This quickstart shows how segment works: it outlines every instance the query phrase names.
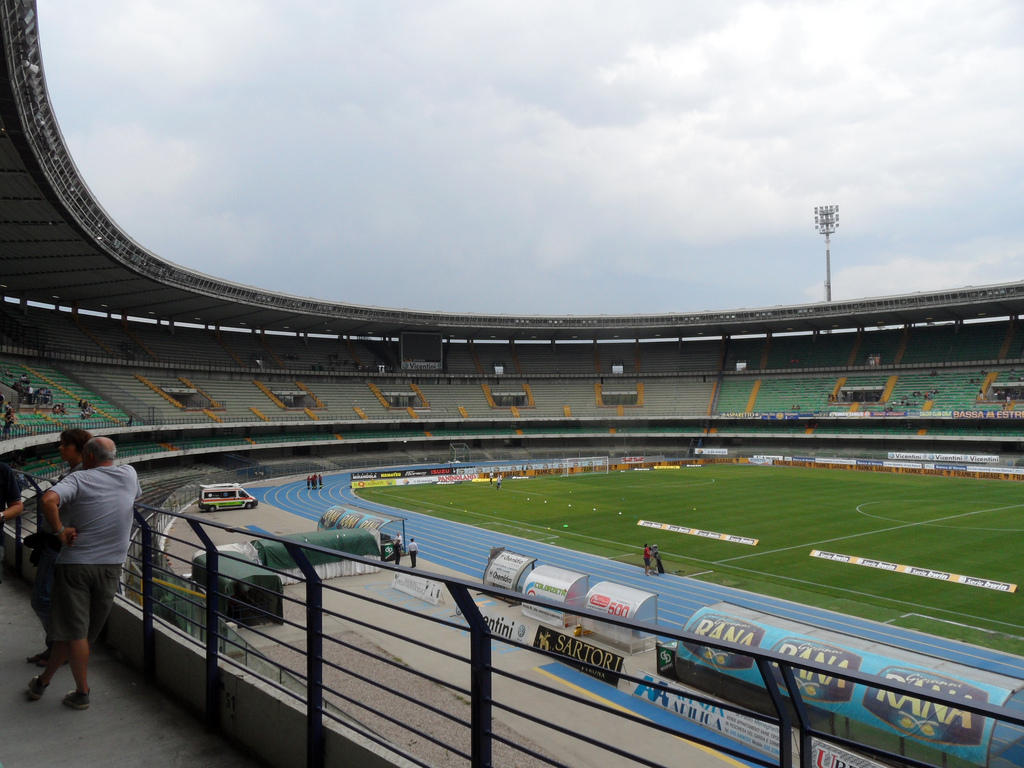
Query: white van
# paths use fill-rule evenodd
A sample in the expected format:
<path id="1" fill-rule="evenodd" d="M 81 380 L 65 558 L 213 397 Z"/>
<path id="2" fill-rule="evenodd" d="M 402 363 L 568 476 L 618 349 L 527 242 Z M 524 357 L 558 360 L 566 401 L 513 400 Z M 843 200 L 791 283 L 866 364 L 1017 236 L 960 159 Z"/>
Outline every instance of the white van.
<path id="1" fill-rule="evenodd" d="M 224 483 L 218 484 L 201 485 L 201 489 L 198 507 L 200 512 L 215 511 L 223 509 L 240 508 L 249 509 L 258 506 L 258 501 L 237 483 Z"/>

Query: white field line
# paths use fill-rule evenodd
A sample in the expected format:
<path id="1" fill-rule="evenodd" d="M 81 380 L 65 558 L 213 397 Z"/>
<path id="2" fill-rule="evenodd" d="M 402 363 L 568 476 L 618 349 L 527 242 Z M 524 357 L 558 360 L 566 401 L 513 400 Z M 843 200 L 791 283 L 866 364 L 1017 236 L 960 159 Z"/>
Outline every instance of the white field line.
<path id="1" fill-rule="evenodd" d="M 918 617 L 931 621 L 950 624 L 979 631 L 984 633 L 996 635 L 1009 638 L 1016 640 L 1024 640 L 1023 636 L 983 628 L 954 621 L 939 618 L 918 613 L 907 613 L 902 617 Z"/>
<path id="2" fill-rule="evenodd" d="M 924 521 L 916 524 L 925 525 L 931 525 L 935 527 L 957 530 L 972 530 L 998 532 L 1015 533 L 1024 532 L 1024 528 L 994 528 L 974 526 L 967 527 L 957 526 L 949 526 L 941 525 L 933 521 Z M 857 506 L 856 511 L 863 516 L 890 522 L 902 522 L 901 520 L 880 515 L 872 514 L 864 510 L 864 507 L 883 502 L 867 502 Z M 1011 505 L 1007 507 L 1001 507 L 988 510 L 979 510 L 976 512 L 962 513 L 965 515 L 975 514 L 978 512 L 997 511 L 1004 509 L 1011 509 L 1019 505 Z M 939 518 L 936 520 L 944 520 L 950 518 Z"/>
<path id="3" fill-rule="evenodd" d="M 913 522 L 854 534 L 850 534 L 823 540 L 809 542 L 722 559 L 714 561 L 716 564 L 727 563 L 732 561 L 796 549 L 808 547 L 817 547 L 821 545 L 841 541 L 845 541 L 866 536 L 871 536 L 881 533 L 933 524 L 937 522 L 961 518 L 988 512 L 999 511 L 1021 507 L 1024 503 L 979 510 L 940 517 L 929 520 Z M 880 502 L 867 502 L 856 507 L 857 512 L 863 514 L 861 507 L 867 504 Z"/>
<path id="4" fill-rule="evenodd" d="M 873 593 L 830 585 L 826 587 L 830 591 L 841 592 L 868 598 L 910 608 L 919 608 L 924 607 L 937 612 L 950 614 L 962 618 L 972 619 L 992 624 L 999 624 L 1019 630 L 1024 630 L 1024 626 L 987 617 L 983 617 L 945 609 L 934 606 L 924 606 L 920 603 L 892 598 Z M 762 576 L 770 580 L 779 579 L 807 586 L 818 588 L 822 586 L 819 582 L 806 580 L 775 573 L 771 573 L 730 565 L 728 568 Z"/>
<path id="5" fill-rule="evenodd" d="M 981 617 L 948 610 L 933 606 L 923 606 L 919 603 L 895 599 L 867 592 L 840 587 L 832 586 L 828 589 L 882 601 L 910 608 L 918 608 L 925 607 L 937 612 L 947 613 L 961 617 L 1002 625 L 1024 631 L 1024 626 L 985 617 Z M 775 573 L 765 572 L 729 564 L 729 568 L 757 575 L 769 579 L 779 579 L 796 583 L 806 586 L 821 588 L 819 583 Z M 538 530 L 546 532 L 547 528 L 525 524 L 521 521 L 509 520 L 484 513 L 472 512 L 461 510 L 465 513 L 489 520 L 500 520 L 529 527 L 534 527 Z M 631 545 L 596 537 L 587 536 L 583 534 L 559 531 L 561 536 L 570 536 L 588 539 L 630 549 Z M 727 562 L 723 560 L 711 562 L 697 558 L 663 551 L 663 554 L 671 554 L 675 557 L 700 563 L 710 565 Z M 422 504 L 425 507 L 441 510 L 447 509 L 446 505 L 430 504 Z M 989 510 L 979 510 L 978 512 L 1008 509 L 1024 505 L 1010 505 Z M 913 523 L 892 528 L 885 530 L 893 530 L 918 525 L 918 523 Z M 812 545 L 804 544 L 772 551 L 778 551 Z M 820 543 L 844 539 L 849 537 L 840 537 Z M 747 555 L 729 559 L 739 559 L 752 556 Z M 945 519 L 963 515 L 955 515 Z M 636 550 L 642 549 L 637 545 Z M 857 536 L 866 534 L 854 534 Z M 872 531 L 877 533 L 882 531 Z"/>
<path id="6" fill-rule="evenodd" d="M 622 542 L 583 534 L 567 529 L 559 528 L 557 533 L 545 526 L 535 525 L 519 520 L 511 519 L 491 514 L 458 508 L 459 512 L 476 517 L 483 520 L 494 521 L 512 526 L 521 526 L 523 530 L 530 530 L 540 532 L 546 535 L 550 529 L 552 535 L 578 538 L 629 549 L 642 550 L 641 546 L 630 545 Z M 434 510 L 439 513 L 445 510 L 451 510 L 456 508 L 440 504 L 419 502 L 421 507 Z M 683 555 L 678 555 L 662 550 L 663 554 L 672 554 L 675 558 L 686 559 L 705 564 L 707 561 Z"/>

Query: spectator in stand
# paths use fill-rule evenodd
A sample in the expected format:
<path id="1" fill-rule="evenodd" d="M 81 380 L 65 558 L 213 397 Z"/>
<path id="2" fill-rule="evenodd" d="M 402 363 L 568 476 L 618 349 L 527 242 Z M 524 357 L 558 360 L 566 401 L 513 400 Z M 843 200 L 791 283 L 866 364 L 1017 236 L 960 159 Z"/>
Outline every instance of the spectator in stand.
<path id="1" fill-rule="evenodd" d="M 13 408 L 8 404 L 5 409 L 4 417 L 4 421 L 2 433 L 2 439 L 7 439 L 10 435 L 11 431 L 15 424 L 16 420 L 15 414 Z"/>
<path id="2" fill-rule="evenodd" d="M 0 461 L 0 501 L 5 507 L 0 514 L 0 532 L 5 522 L 20 516 L 24 509 L 21 497 L 21 488 L 16 475 L 9 465 Z M 0 562 L 3 558 L 3 548 L 0 548 Z M 2 575 L 2 568 L 0 568 L 0 575 Z"/>
<path id="3" fill-rule="evenodd" d="M 77 687 L 63 698 L 63 703 L 72 709 L 88 709 L 90 691 L 87 674 L 90 649 L 107 619 L 117 590 L 121 570 L 128 551 L 134 505 L 141 492 L 136 472 L 130 465 L 115 466 L 116 446 L 109 438 L 97 437 L 87 442 L 82 453 L 84 471 L 72 473 L 43 494 L 40 505 L 48 523 L 61 539 L 63 547 L 55 567 L 51 627 L 54 643 L 45 672 L 29 681 L 27 695 L 30 700 L 41 699 L 58 668 L 68 659 Z"/>
<path id="4" fill-rule="evenodd" d="M 27 658 L 28 662 L 44 667 L 48 661 L 53 643 L 50 631 L 51 598 L 54 568 L 61 546 L 60 540 L 44 520 L 37 534 L 37 544 L 33 549 L 31 561 L 38 567 L 33 587 L 32 607 L 40 621 L 46 634 L 46 649 Z M 82 470 L 82 452 L 86 443 L 93 437 L 90 433 L 81 429 L 68 429 L 61 432 L 58 450 L 67 467 L 59 476 L 58 482 L 70 474 Z"/>

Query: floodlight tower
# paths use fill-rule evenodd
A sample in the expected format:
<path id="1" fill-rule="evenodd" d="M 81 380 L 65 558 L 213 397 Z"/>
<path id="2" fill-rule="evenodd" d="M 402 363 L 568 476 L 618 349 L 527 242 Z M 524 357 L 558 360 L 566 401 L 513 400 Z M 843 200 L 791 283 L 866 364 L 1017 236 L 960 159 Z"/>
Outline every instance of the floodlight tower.
<path id="1" fill-rule="evenodd" d="M 825 286 L 826 302 L 831 302 L 830 236 L 837 229 L 839 221 L 839 205 L 827 205 L 825 206 L 815 206 L 814 211 L 814 219 L 817 232 L 825 236 L 826 252 L 826 275 Z"/>

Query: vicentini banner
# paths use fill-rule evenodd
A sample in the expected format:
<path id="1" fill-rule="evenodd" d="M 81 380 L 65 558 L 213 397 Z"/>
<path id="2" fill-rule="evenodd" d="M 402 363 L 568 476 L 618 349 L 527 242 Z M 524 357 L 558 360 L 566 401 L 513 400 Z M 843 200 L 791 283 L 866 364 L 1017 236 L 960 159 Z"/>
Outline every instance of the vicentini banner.
<path id="1" fill-rule="evenodd" d="M 816 550 L 812 550 L 809 556 L 832 561 L 874 568 L 887 571 L 901 573 L 1003 592 L 1012 593 L 1017 591 L 1017 585 L 988 579 L 945 572 L 932 569 L 831 552 Z"/>
<path id="2" fill-rule="evenodd" d="M 888 459 L 919 461 L 948 462 L 961 462 L 971 464 L 984 463 L 989 464 L 996 463 L 1000 460 L 1000 455 L 986 454 L 967 454 L 902 452 L 892 451 L 888 453 Z"/>

